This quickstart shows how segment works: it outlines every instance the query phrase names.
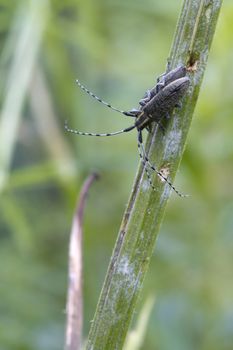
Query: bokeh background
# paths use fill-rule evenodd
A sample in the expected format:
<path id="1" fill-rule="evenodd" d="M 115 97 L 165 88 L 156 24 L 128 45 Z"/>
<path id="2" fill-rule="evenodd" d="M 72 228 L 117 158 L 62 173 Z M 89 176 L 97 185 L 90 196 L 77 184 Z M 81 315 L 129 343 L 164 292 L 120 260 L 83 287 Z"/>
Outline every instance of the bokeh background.
<path id="1" fill-rule="evenodd" d="M 182 0 L 39 0 L 0 0 L 0 97 L 1 101 L 0 132 L 0 257 L 0 350 L 27 350 L 62 349 L 64 341 L 68 243 L 71 223 L 76 200 L 84 180 L 95 169 L 101 174 L 101 179 L 92 186 L 85 212 L 84 233 L 84 308 L 85 312 L 84 335 L 87 335 L 111 254 L 139 161 L 137 152 L 135 132 L 106 139 L 78 137 L 64 132 L 64 122 L 67 118 L 71 126 L 86 131 L 114 131 L 128 126 L 131 121 L 99 104 L 81 91 L 75 84 L 76 77 L 98 95 L 121 109 L 127 110 L 137 106 L 137 102 L 147 88 L 152 86 L 156 77 L 164 71 L 177 20 L 182 4 Z M 172 193 L 139 304 L 139 311 L 150 294 L 156 297 L 141 349 L 176 350 L 231 350 L 233 342 L 233 153 L 233 78 L 232 70 L 233 54 L 233 5 L 231 0 L 224 0 L 205 75 L 182 163 L 175 182 L 176 187 L 192 196 L 183 200 Z"/>

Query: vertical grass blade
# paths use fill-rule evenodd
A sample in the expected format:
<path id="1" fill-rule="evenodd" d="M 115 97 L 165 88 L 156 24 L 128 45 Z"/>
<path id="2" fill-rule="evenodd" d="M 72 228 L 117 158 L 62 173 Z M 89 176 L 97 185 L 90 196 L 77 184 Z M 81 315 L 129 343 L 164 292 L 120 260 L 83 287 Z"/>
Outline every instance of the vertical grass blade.
<path id="1" fill-rule="evenodd" d="M 4 186 L 7 179 L 15 144 L 17 140 L 18 128 L 22 109 L 28 89 L 34 65 L 36 60 L 46 22 L 46 20 L 48 9 L 48 2 L 45 0 L 41 1 L 31 0 L 27 7 L 24 3 L 19 10 L 15 19 L 16 24 L 9 40 L 11 45 L 14 46 L 14 56 L 9 67 L 6 85 L 4 88 L 5 92 L 4 100 L 1 108 L 0 125 L 0 192 Z"/>
<path id="2" fill-rule="evenodd" d="M 101 294 L 89 335 L 86 350 L 112 350 L 122 349 L 133 315 L 135 307 L 154 248 L 155 240 L 158 234 L 170 192 L 170 187 L 155 175 L 154 184 L 158 191 L 152 191 L 145 175 L 143 165 L 140 165 L 133 189 L 127 206 Z M 222 2 L 221 0 L 185 0 L 177 26 L 170 55 L 171 67 L 175 67 L 182 63 L 187 65 L 191 82 L 190 88 L 184 100 L 182 109 L 174 113 L 167 126 L 165 136 L 158 129 L 149 134 L 147 141 L 147 150 L 153 163 L 157 165 L 159 169 L 165 171 L 171 181 L 173 180 L 181 159 L 184 149 L 187 136 L 198 95 L 215 29 Z"/>

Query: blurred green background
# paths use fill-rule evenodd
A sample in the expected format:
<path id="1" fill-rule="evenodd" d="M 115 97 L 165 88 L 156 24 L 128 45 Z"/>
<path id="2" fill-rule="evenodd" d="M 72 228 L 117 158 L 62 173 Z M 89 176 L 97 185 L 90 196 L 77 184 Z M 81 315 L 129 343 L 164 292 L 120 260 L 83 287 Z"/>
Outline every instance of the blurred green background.
<path id="1" fill-rule="evenodd" d="M 76 200 L 84 180 L 94 169 L 101 173 L 101 179 L 92 186 L 85 212 L 84 235 L 84 308 L 85 312 L 84 333 L 86 337 L 90 325 L 124 210 L 138 165 L 138 158 L 135 133 L 102 139 L 75 136 L 64 132 L 64 122 L 67 118 L 71 126 L 80 130 L 97 132 L 114 131 L 128 126 L 131 120 L 109 110 L 86 95 L 76 86 L 75 79 L 79 78 L 87 87 L 105 100 L 124 110 L 136 107 L 145 90 L 153 85 L 155 78 L 164 71 L 182 1 L 178 0 L 56 0 L 46 1 L 0 0 L 0 97 L 1 101 L 0 132 L 0 189 L 1 193 L 0 212 L 1 241 L 0 294 L 0 350 L 23 350 L 62 349 L 64 341 L 68 243 L 71 222 Z M 185 153 L 175 184 L 178 189 L 191 195 L 188 199 L 182 200 L 173 193 L 171 197 L 139 304 L 139 311 L 149 295 L 155 295 L 155 303 L 151 314 L 142 349 L 175 350 L 231 350 L 233 342 L 233 144 L 233 82 L 232 73 L 233 49 L 233 4 L 231 0 L 224 0 L 221 12 Z"/>

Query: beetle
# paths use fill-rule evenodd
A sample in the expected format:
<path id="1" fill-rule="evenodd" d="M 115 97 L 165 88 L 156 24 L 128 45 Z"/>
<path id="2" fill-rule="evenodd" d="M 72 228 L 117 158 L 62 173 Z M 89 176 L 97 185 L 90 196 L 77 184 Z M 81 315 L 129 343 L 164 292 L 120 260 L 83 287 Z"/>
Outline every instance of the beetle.
<path id="1" fill-rule="evenodd" d="M 151 186 L 155 190 L 148 168 L 155 172 L 163 180 L 181 197 L 185 196 L 178 191 L 161 171 L 157 170 L 155 166 L 151 164 L 150 160 L 146 154 L 143 143 L 142 132 L 145 128 L 149 131 L 152 124 L 156 122 L 163 131 L 165 131 L 161 123 L 164 118 L 168 118 L 174 109 L 174 108 L 179 106 L 181 100 L 188 90 L 191 81 L 187 75 L 187 70 L 185 66 L 181 65 L 174 69 L 166 72 L 159 77 L 155 86 L 148 90 L 139 102 L 139 107 L 136 109 L 132 109 L 128 111 L 119 110 L 107 102 L 104 101 L 90 91 L 77 80 L 76 81 L 79 87 L 92 97 L 109 108 L 126 116 L 135 118 L 134 124 L 122 130 L 109 133 L 93 133 L 80 131 L 69 128 L 66 120 L 65 127 L 66 131 L 79 135 L 88 136 L 95 136 L 99 137 L 106 136 L 112 136 L 128 132 L 136 128 L 138 135 L 138 140 L 137 144 L 140 157 L 145 167 L 145 170 Z"/>
<path id="2" fill-rule="evenodd" d="M 139 101 L 139 105 L 143 106 L 162 89 L 167 85 L 172 82 L 178 79 L 186 76 L 186 67 L 182 65 L 172 70 L 170 70 L 170 64 L 168 61 L 167 73 L 162 74 L 161 76 L 157 78 L 157 80 L 156 84 L 151 90 L 147 90 L 143 98 Z"/>

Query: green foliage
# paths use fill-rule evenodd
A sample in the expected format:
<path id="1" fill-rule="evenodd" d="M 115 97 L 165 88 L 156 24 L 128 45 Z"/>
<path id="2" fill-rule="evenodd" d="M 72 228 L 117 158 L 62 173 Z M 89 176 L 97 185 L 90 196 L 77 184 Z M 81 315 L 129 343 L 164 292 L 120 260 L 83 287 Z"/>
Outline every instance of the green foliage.
<path id="1" fill-rule="evenodd" d="M 81 1 L 35 1 L 31 4 L 43 3 L 44 9 L 38 12 L 38 20 L 45 21 L 43 35 L 21 106 L 19 120 L 13 139 L 13 152 L 9 161 L 10 169 L 6 168 L 7 182 L 1 187 L 0 220 L 1 257 L 0 282 L 1 286 L 0 343 L 4 350 L 23 350 L 61 349 L 64 335 L 68 236 L 72 215 L 78 192 L 85 177 L 95 168 L 101 173 L 101 179 L 91 190 L 85 216 L 84 239 L 84 287 L 85 335 L 87 335 L 116 235 L 133 180 L 138 161 L 135 134 L 125 135 L 109 139 L 80 138 L 64 133 L 63 126 L 66 119 L 79 130 L 104 131 L 117 130 L 129 124 L 128 120 L 106 109 L 82 93 L 75 84 L 76 77 L 101 97 L 125 110 L 134 107 L 146 89 L 153 85 L 155 77 L 163 72 L 179 11 L 180 1 L 125 1 L 121 0 Z M 177 349 L 230 350 L 233 342 L 232 307 L 233 286 L 231 272 L 233 251 L 232 236 L 233 227 L 232 144 L 232 89 L 231 66 L 232 58 L 233 2 L 225 0 L 220 17 L 184 158 L 176 182 L 178 188 L 192 196 L 185 201 L 172 195 L 143 291 L 142 304 L 150 293 L 156 293 L 156 301 L 142 348 L 164 350 Z M 12 73 L 12 62 L 17 58 L 15 49 L 30 8 L 27 1 L 1 1 L 1 20 L 0 95 L 2 108 L 9 93 L 8 83 Z M 25 52 L 19 72 L 25 68 L 29 52 Z M 7 138 L 9 127 L 5 128 L 0 119 L 0 128 Z M 14 74 L 13 81 L 19 86 L 19 74 Z M 8 153 L 7 144 L 1 150 L 2 154 Z"/>

